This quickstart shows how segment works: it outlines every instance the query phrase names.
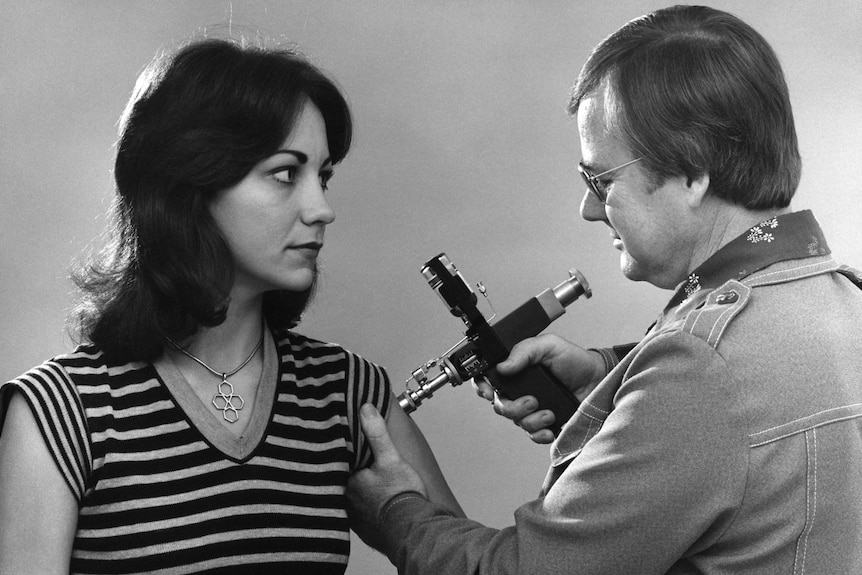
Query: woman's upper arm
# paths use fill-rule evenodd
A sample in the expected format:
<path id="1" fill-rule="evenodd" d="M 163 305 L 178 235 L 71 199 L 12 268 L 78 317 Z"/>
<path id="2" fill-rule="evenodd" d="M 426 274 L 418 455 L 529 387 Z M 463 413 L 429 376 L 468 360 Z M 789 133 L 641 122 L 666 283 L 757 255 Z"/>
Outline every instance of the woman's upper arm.
<path id="1" fill-rule="evenodd" d="M 464 513 L 447 483 L 432 451 L 421 431 L 415 423 L 402 409 L 394 396 L 390 401 L 390 407 L 386 415 L 387 425 L 392 440 L 401 455 L 421 476 L 428 492 L 429 498 L 436 503 L 442 504 L 463 517 Z"/>
<path id="2" fill-rule="evenodd" d="M 0 436 L 0 573 L 68 573 L 72 547 L 77 523 L 78 507 L 76 499 L 57 466 L 51 455 L 32 412 L 21 393 L 14 393 L 10 400 Z"/>

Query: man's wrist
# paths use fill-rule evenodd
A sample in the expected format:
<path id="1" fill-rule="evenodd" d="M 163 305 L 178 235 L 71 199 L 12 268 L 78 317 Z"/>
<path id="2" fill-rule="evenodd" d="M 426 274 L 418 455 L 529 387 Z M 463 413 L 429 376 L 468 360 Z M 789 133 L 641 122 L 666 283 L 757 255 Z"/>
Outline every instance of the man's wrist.
<path id="1" fill-rule="evenodd" d="M 592 352 L 594 361 L 596 368 L 593 379 L 590 383 L 593 384 L 597 383 L 607 375 L 613 368 L 617 364 L 619 360 L 613 349 L 601 348 L 591 348 L 587 351 Z M 598 354 L 598 358 L 594 357 Z"/>
<path id="2" fill-rule="evenodd" d="M 589 382 L 581 387 L 574 394 L 575 398 L 581 403 L 604 378 L 616 364 L 616 357 L 611 350 L 595 348 L 591 348 L 587 350 L 593 360 L 594 366 L 593 376 Z"/>
<path id="3" fill-rule="evenodd" d="M 416 491 L 410 491 L 400 492 L 388 500 L 383 506 L 380 512 L 378 520 L 378 527 L 382 533 L 383 528 L 388 515 L 393 508 L 400 504 L 413 499 L 418 499 L 427 501 L 427 498 L 422 494 Z"/>
<path id="4" fill-rule="evenodd" d="M 444 507 L 436 505 L 419 492 L 413 491 L 404 491 L 390 498 L 382 508 L 379 514 L 377 527 L 380 547 L 376 548 L 386 555 L 395 566 L 403 565 L 411 551 L 410 535 L 416 525 L 427 519 L 439 516 L 454 516 L 451 511 Z"/>

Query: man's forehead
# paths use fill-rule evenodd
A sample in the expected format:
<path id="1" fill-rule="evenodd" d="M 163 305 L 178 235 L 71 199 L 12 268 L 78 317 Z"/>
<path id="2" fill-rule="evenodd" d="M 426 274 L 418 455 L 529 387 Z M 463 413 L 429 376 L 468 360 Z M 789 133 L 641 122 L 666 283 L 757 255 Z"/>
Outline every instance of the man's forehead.
<path id="1" fill-rule="evenodd" d="M 594 131 L 598 128 L 602 128 L 605 124 L 604 94 L 593 94 L 581 100 L 577 113 L 578 128 L 582 133 L 586 131 Z"/>
<path id="2" fill-rule="evenodd" d="M 606 156 L 614 152 L 610 149 L 618 143 L 611 133 L 607 123 L 607 108 L 605 94 L 601 91 L 589 95 L 581 100 L 577 113 L 577 121 L 584 164 L 587 168 L 594 167 L 593 163 L 601 163 Z"/>

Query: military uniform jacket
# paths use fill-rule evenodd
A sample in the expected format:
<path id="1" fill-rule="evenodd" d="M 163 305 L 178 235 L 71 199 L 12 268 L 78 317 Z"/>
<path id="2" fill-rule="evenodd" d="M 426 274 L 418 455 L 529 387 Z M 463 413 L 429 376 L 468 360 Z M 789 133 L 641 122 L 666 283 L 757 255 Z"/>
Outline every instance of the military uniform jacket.
<path id="1" fill-rule="evenodd" d="M 564 427 L 551 449 L 551 466 L 540 498 L 517 509 L 515 526 L 499 531 L 462 519 L 444 517 L 444 513 L 415 498 L 403 498 L 387 511 L 385 529 L 399 537 L 387 542 L 387 553 L 405 573 L 421 573 L 758 574 L 862 574 L 862 291 L 853 283 L 860 278 L 835 262 L 810 211 L 769 219 L 724 247 L 687 279 L 643 340 L 614 366 Z"/>

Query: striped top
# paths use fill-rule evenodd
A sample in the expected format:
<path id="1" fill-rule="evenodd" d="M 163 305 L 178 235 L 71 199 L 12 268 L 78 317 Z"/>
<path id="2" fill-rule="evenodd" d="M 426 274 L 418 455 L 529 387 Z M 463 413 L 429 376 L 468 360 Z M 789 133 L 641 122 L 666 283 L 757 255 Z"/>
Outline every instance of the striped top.
<path id="1" fill-rule="evenodd" d="M 379 367 L 342 348 L 283 330 L 266 339 L 263 372 L 278 376 L 261 378 L 254 409 L 258 415 L 239 438 L 219 424 L 165 357 L 155 363 L 110 364 L 93 346 L 81 346 L 70 354 L 55 358 L 0 387 L 0 429 L 13 390 L 20 390 L 35 415 L 47 445 L 81 508 L 71 562 L 72 573 L 176 573 L 215 572 L 344 573 L 349 553 L 349 531 L 344 494 L 349 473 L 369 464 L 370 452 L 358 427 L 358 406 L 373 402 L 383 414 L 389 409 L 390 395 L 388 375 Z"/>

